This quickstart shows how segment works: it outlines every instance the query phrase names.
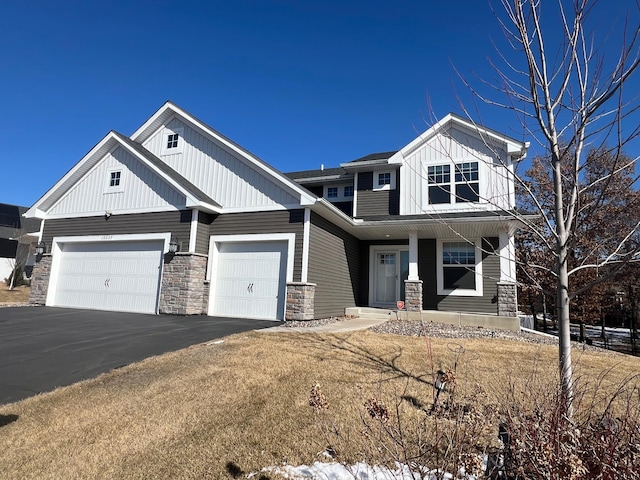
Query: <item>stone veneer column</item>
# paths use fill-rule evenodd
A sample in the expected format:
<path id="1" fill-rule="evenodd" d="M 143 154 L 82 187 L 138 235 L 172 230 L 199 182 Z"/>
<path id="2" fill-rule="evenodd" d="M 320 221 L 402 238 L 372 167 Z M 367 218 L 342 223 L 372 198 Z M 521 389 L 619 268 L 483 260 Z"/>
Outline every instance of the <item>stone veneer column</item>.
<path id="1" fill-rule="evenodd" d="M 205 274 L 208 256 L 204 255 L 191 253 L 178 253 L 173 255 L 169 254 L 165 255 L 164 268 L 160 292 L 159 313 L 188 315 L 204 313 Z"/>
<path id="2" fill-rule="evenodd" d="M 423 288 L 423 282 L 420 280 L 405 280 L 405 308 L 407 312 L 422 312 Z"/>
<path id="3" fill-rule="evenodd" d="M 32 273 L 31 284 L 31 290 L 29 300 L 29 304 L 40 305 L 45 305 L 50 277 L 52 258 L 51 254 L 46 254 L 38 258 Z"/>
<path id="4" fill-rule="evenodd" d="M 517 312 L 517 291 L 516 284 L 512 283 L 497 283 L 498 299 L 498 315 L 500 316 L 515 317 Z"/>
<path id="5" fill-rule="evenodd" d="M 286 305 L 285 320 L 310 320 L 314 319 L 314 304 L 316 284 L 312 283 L 294 282 L 287 283 Z"/>

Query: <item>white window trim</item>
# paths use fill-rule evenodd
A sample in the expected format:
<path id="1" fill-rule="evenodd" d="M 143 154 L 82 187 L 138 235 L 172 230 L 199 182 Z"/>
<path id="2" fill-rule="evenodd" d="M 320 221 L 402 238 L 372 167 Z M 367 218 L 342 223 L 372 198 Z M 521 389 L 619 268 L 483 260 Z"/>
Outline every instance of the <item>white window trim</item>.
<path id="1" fill-rule="evenodd" d="M 124 184 L 126 175 L 124 167 L 118 166 L 120 167 L 113 167 L 107 169 L 106 183 L 104 193 L 106 194 L 115 193 L 119 193 L 124 192 Z M 119 185 L 115 186 L 110 185 L 112 173 L 116 172 L 120 172 L 120 180 Z"/>
<path id="2" fill-rule="evenodd" d="M 170 155 L 183 153 L 184 141 L 184 128 L 180 127 L 178 128 L 164 128 L 162 132 L 162 151 L 161 155 Z M 179 134 L 178 144 L 176 148 L 167 148 L 168 136 L 173 134 Z"/>
<path id="3" fill-rule="evenodd" d="M 464 158 L 453 161 L 447 161 L 443 159 L 440 161 L 431 161 L 423 163 L 422 188 L 422 211 L 432 211 L 443 210 L 452 211 L 469 210 L 486 209 L 487 205 L 486 196 L 487 186 L 488 180 L 485 175 L 486 174 L 484 161 L 477 158 Z M 455 181 L 456 166 L 460 164 L 478 162 L 478 188 L 479 202 L 455 202 L 455 189 L 456 185 L 461 183 Z M 436 184 L 429 184 L 428 179 L 428 167 L 447 165 L 451 166 L 450 173 L 450 199 L 449 203 L 433 204 L 429 203 L 429 187 Z"/>
<path id="4" fill-rule="evenodd" d="M 443 243 L 465 241 L 459 238 L 450 238 L 448 239 L 438 239 L 436 247 L 437 273 L 437 295 L 462 296 L 474 296 L 478 297 L 483 296 L 482 253 L 482 239 L 467 240 L 475 246 L 475 256 L 476 262 L 475 267 L 476 289 L 458 289 L 450 290 L 444 289 L 443 266 Z"/>
<path id="5" fill-rule="evenodd" d="M 344 196 L 344 187 L 353 186 L 353 185 L 346 183 L 341 184 L 331 184 L 323 186 L 323 197 L 327 200 L 331 202 L 336 202 L 351 201 L 355 198 L 352 196 L 348 197 Z M 328 188 L 337 188 L 337 197 L 328 197 Z M 354 196 L 355 194 L 355 187 L 354 189 Z"/>
<path id="6" fill-rule="evenodd" d="M 390 170 L 377 170 L 373 172 L 374 177 L 373 180 L 373 191 L 396 190 L 396 172 L 395 168 Z M 379 174 L 383 174 L 388 172 L 390 175 L 390 184 L 386 184 L 380 185 L 378 182 L 379 178 Z"/>

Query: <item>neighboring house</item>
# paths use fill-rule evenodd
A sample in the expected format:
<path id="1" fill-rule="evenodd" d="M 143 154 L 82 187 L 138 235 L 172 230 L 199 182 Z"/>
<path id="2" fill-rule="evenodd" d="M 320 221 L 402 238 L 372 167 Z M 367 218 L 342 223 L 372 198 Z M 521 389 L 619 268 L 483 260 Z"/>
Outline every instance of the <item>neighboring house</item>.
<path id="1" fill-rule="evenodd" d="M 35 261 L 35 246 L 38 240 L 40 228 L 40 220 L 33 218 L 26 219 L 22 216 L 28 211 L 27 207 L 5 204 L 0 203 L 0 283 L 9 278 L 17 263 L 23 267 L 23 272 L 26 277 L 30 277 Z"/>
<path id="2" fill-rule="evenodd" d="M 513 216 L 515 201 L 512 164 L 525 156 L 527 145 L 450 114 L 400 151 L 367 156 L 336 168 L 283 174 L 172 103 L 168 101 L 130 137 L 111 131 L 25 214 L 45 221 L 41 239 L 47 249 L 35 268 L 31 302 L 59 306 L 152 313 L 199 314 L 276 319 L 310 319 L 343 314 L 347 306 L 395 307 L 397 300 L 406 300 L 408 310 L 426 309 L 516 315 L 513 233 L 520 223 Z"/>

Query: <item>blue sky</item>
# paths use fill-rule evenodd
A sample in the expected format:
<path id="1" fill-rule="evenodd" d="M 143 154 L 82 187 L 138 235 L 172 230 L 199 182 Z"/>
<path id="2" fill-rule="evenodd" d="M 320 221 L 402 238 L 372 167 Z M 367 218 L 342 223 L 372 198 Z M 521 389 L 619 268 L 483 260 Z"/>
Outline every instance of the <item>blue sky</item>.
<path id="1" fill-rule="evenodd" d="M 493 42 L 505 47 L 504 37 L 487 1 L 333 1 L 134 1 L 74 2 L 27 1 L 5 3 L 0 21 L 0 47 L 2 55 L 1 91 L 5 93 L 4 114 L 0 120 L 0 163 L 3 175 L 0 202 L 30 206 L 112 129 L 129 135 L 169 99 L 283 172 L 333 166 L 373 152 L 399 149 L 428 127 L 434 113 L 439 118 L 451 111 L 460 113 L 458 96 L 469 106 L 472 98 L 457 79 L 452 64 L 471 79 L 474 72 L 493 81 L 487 58 L 498 59 Z M 521 128 L 508 112 L 480 104 L 476 115 L 488 126 L 525 141 Z M 620 20 L 621 8 L 636 8 L 633 0 L 617 0 L 598 13 L 597 19 L 605 26 Z M 640 82 L 636 79 L 630 87 L 640 93 Z"/>

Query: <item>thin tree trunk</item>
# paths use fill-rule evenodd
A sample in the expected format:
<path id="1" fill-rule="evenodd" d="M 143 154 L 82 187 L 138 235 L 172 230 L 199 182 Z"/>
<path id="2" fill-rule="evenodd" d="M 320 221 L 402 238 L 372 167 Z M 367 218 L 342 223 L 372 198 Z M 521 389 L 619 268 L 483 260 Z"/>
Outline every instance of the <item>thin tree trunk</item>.
<path id="1" fill-rule="evenodd" d="M 573 384 L 571 352 L 570 331 L 570 314 L 568 288 L 568 273 L 566 251 L 566 247 L 562 247 L 560 253 L 558 260 L 557 295 L 557 314 L 559 330 L 559 364 L 560 370 L 562 395 L 567 407 L 567 417 L 573 418 Z"/>

